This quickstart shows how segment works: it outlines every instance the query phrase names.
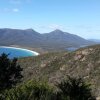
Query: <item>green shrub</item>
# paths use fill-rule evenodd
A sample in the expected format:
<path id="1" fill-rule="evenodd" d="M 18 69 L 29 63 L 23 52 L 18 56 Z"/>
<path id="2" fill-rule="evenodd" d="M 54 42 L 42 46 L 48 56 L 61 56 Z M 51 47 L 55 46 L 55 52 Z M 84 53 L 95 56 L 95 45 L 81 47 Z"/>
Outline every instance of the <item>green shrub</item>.
<path id="1" fill-rule="evenodd" d="M 55 93 L 53 87 L 49 86 L 46 82 L 36 81 L 37 80 L 29 81 L 28 82 L 21 84 L 23 85 L 16 86 L 16 87 L 9 90 L 6 90 L 2 93 L 1 98 L 0 100 L 96 100 L 94 96 L 93 96 L 91 92 L 90 85 L 86 84 L 81 78 L 74 78 L 68 77 L 68 79 L 63 81 L 57 85 L 58 91 L 56 92 Z"/>
<path id="2" fill-rule="evenodd" d="M 90 90 L 90 85 L 85 83 L 81 78 L 72 78 L 68 76 L 68 79 L 63 81 L 59 84 L 57 86 L 60 90 L 57 94 L 58 100 L 96 100 L 94 96 L 92 96 L 91 89 Z"/>
<path id="3" fill-rule="evenodd" d="M 33 81 L 31 81 L 25 84 L 12 89 L 8 90 L 5 91 L 2 96 L 2 100 L 51 100 L 53 96 L 53 89 L 49 87 L 50 86 L 46 83 L 39 82 Z"/>

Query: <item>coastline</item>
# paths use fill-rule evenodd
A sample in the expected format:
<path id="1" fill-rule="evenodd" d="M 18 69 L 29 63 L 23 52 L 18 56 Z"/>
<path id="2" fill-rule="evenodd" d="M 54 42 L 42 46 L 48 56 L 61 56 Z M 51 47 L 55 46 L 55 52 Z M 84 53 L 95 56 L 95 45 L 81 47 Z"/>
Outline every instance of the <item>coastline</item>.
<path id="1" fill-rule="evenodd" d="M 36 56 L 40 55 L 38 52 L 27 49 L 16 47 L 3 46 L 0 46 L 1 47 L 6 48 L 10 48 L 23 50 L 28 51 L 36 55 Z"/>
<path id="2" fill-rule="evenodd" d="M 42 47 L 38 48 L 34 47 L 30 47 L 18 45 L 5 45 L 3 46 L 13 47 L 26 49 L 33 51 L 35 51 L 39 53 L 39 55 L 48 53 L 48 51 L 41 48 Z M 1 46 L 2 46 L 2 45 L 1 44 Z"/>

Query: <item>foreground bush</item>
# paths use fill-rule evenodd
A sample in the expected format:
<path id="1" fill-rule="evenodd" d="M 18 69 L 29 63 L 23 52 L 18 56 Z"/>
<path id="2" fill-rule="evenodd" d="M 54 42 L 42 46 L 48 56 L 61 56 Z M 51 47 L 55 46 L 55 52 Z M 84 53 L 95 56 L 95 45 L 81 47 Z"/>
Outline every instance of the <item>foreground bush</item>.
<path id="1" fill-rule="evenodd" d="M 90 85 L 86 84 L 81 78 L 74 78 L 68 77 L 68 79 L 63 81 L 57 85 L 58 91 L 54 92 L 54 89 L 49 86 L 46 82 L 34 81 L 30 81 L 22 85 L 18 86 L 15 88 L 9 89 L 11 90 L 6 90 L 1 94 L 1 98 L 0 100 L 96 100 L 95 97 L 93 97 L 91 92 Z"/>
<path id="2" fill-rule="evenodd" d="M 60 90 L 57 94 L 58 99 L 56 100 L 96 100 L 94 96 L 92 96 L 91 89 L 90 90 L 90 85 L 85 83 L 81 78 L 72 78 L 68 76 L 68 79 L 63 81 L 59 84 L 57 86 Z"/>
<path id="3" fill-rule="evenodd" d="M 17 87 L 9 90 L 6 90 L 2 95 L 2 99 L 0 100 L 52 100 L 53 96 L 53 90 L 49 87 L 50 86 L 45 83 L 33 81 L 31 81 L 29 82 L 28 83 Z"/>

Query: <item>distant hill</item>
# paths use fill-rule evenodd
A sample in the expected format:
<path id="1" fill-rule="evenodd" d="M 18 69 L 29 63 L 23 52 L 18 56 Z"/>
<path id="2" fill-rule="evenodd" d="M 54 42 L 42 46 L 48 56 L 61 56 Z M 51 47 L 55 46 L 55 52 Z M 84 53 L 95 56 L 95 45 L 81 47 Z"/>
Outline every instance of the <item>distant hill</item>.
<path id="1" fill-rule="evenodd" d="M 58 42 L 58 44 L 62 43 L 66 43 L 70 45 L 79 45 L 91 43 L 89 41 L 78 36 L 73 34 L 67 33 L 69 32 L 64 32 L 60 30 L 56 29 L 58 30 L 55 30 L 49 33 L 43 34 L 47 42 L 53 42 L 57 44 Z"/>
<path id="2" fill-rule="evenodd" d="M 91 42 L 80 37 L 76 35 L 61 31 L 62 30 L 56 30 L 49 33 L 43 34 L 41 34 L 37 32 L 32 29 L 21 30 L 19 29 L 13 29 L 3 28 L 5 29 L 0 29 L 0 45 L 4 45 L 8 46 L 11 45 L 15 45 L 27 47 L 40 48 L 48 50 L 59 50 L 59 49 L 63 50 L 68 47 L 72 47 L 75 46 L 73 47 L 84 45 L 89 45 L 93 43 L 94 42 Z"/>
<path id="3" fill-rule="evenodd" d="M 58 30 L 51 31 L 53 32 L 43 34 L 45 40 L 47 44 L 51 44 L 54 48 L 54 46 L 57 47 L 67 48 L 74 47 L 79 47 L 85 45 L 90 45 L 94 42 L 91 42 L 83 38 L 73 34 L 67 32 L 63 32 L 63 31 L 56 29 Z"/>
<path id="4" fill-rule="evenodd" d="M 41 55 L 37 57 L 31 57 L 19 59 L 19 64 L 23 67 L 24 71 L 23 70 L 24 80 L 27 80 L 35 78 L 42 79 L 46 79 L 48 80 L 50 84 L 54 84 L 64 78 L 68 75 L 75 77 L 81 77 L 89 83 L 91 83 L 92 84 L 93 94 L 100 97 L 100 45 L 94 45 L 96 46 L 91 46 L 79 49 L 79 50 L 72 52 L 61 52 L 49 53 L 42 55 Z"/>
<path id="5" fill-rule="evenodd" d="M 87 39 L 90 41 L 97 42 L 95 43 L 100 43 L 100 39 Z"/>
<path id="6" fill-rule="evenodd" d="M 42 39 L 41 34 L 31 29 L 24 30 L 14 29 L 0 29 L 0 45 L 14 45 L 29 46 L 30 47 L 35 45 L 35 47 L 38 43 L 41 44 Z"/>

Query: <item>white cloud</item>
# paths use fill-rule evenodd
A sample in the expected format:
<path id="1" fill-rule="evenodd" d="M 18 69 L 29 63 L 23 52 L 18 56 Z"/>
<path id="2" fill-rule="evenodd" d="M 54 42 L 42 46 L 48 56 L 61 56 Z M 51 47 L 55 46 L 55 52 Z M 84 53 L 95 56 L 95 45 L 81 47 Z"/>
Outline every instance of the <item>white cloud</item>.
<path id="1" fill-rule="evenodd" d="M 25 2 L 27 3 L 31 3 L 33 1 L 31 0 L 10 0 L 8 1 L 12 4 L 16 4 L 14 5 L 18 4 L 17 5 L 21 4 Z"/>
<path id="2" fill-rule="evenodd" d="M 0 9 L 0 13 L 13 13 L 11 12 L 15 13 L 19 12 L 19 9 L 17 8 L 2 8 L 4 9 Z"/>
<path id="3" fill-rule="evenodd" d="M 48 26 L 48 28 L 53 29 L 63 29 L 63 26 L 62 25 L 52 24 Z"/>
<path id="4" fill-rule="evenodd" d="M 21 1 L 23 0 L 10 0 L 10 3 L 13 4 L 21 4 Z"/>
<path id="5" fill-rule="evenodd" d="M 19 9 L 17 8 L 12 9 L 13 12 L 19 12 Z"/>
<path id="6" fill-rule="evenodd" d="M 63 30 L 64 28 L 62 25 L 52 24 L 48 25 L 37 25 L 37 27 L 44 29 L 48 29 L 52 30 L 59 29 Z"/>

